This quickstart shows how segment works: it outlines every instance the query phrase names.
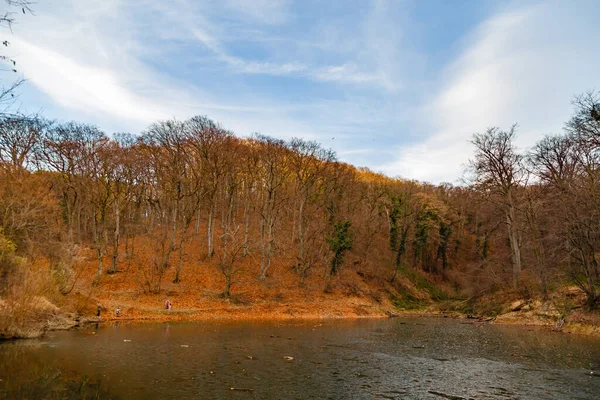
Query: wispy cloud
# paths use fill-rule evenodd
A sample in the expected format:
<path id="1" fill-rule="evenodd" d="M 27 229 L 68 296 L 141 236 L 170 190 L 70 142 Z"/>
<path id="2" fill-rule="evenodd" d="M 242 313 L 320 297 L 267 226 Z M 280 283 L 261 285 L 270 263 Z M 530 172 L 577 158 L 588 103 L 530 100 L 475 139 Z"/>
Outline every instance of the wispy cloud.
<path id="1" fill-rule="evenodd" d="M 355 65 L 345 64 L 346 65 L 331 66 L 322 68 L 314 72 L 314 78 L 318 80 L 327 81 L 339 82 L 362 83 L 377 83 L 380 79 L 380 77 L 376 75 L 359 71 Z"/>
<path id="2" fill-rule="evenodd" d="M 424 14 L 439 20 L 439 13 L 422 2 L 373 0 L 341 6 L 335 2 L 211 0 L 174 0 L 170 2 L 147 0 L 74 0 L 36 3 L 36 16 L 24 16 L 12 42 L 19 69 L 29 81 L 23 104 L 32 109 L 52 109 L 51 117 L 85 120 L 110 129 L 139 131 L 156 119 L 207 114 L 243 136 L 256 131 L 282 138 L 296 136 L 319 140 L 327 147 L 333 147 L 344 161 L 360 164 L 395 175 L 432 181 L 455 180 L 472 150 L 467 139 L 490 125 L 508 126 L 519 121 L 521 128 L 521 146 L 529 145 L 544 132 L 559 129 L 568 114 L 571 95 L 599 85 L 596 68 L 600 61 L 594 41 L 599 30 L 591 14 L 568 2 L 511 3 L 466 35 L 464 26 L 443 32 L 444 44 L 463 44 L 449 50 L 438 44 L 441 35 L 421 18 Z M 463 11 L 448 7 L 454 19 Z"/>
<path id="3" fill-rule="evenodd" d="M 398 148 L 398 160 L 380 167 L 387 173 L 436 182 L 446 181 L 455 182 L 462 174 L 465 164 L 472 153 L 472 148 L 469 142 L 473 134 L 491 126 L 507 128 L 514 123 L 520 123 L 518 144 L 523 148 L 531 145 L 544 134 L 558 131 L 570 113 L 569 103 L 573 95 L 599 84 L 598 78 L 591 65 L 600 65 L 600 57 L 594 50 L 594 36 L 585 37 L 590 28 L 578 13 L 564 3 L 557 1 L 522 7 L 518 5 L 487 20 L 472 33 L 470 42 L 460 57 L 448 67 L 441 80 L 442 89 L 430 104 L 423 106 L 416 122 L 415 129 L 432 132 L 430 135 L 414 138 L 414 144 Z"/>
<path id="4" fill-rule="evenodd" d="M 197 28 L 192 28 L 192 31 L 197 39 L 203 43 L 206 47 L 218 56 L 218 58 L 239 73 L 275 75 L 286 75 L 306 70 L 306 66 L 292 62 L 280 64 L 269 62 L 264 62 L 248 61 L 241 58 L 230 55 L 225 51 L 219 41 L 207 33 Z"/>
<path id="5" fill-rule="evenodd" d="M 15 39 L 15 46 L 20 49 L 19 63 L 29 81 L 49 96 L 56 102 L 68 108 L 90 113 L 100 113 L 124 120 L 128 119 L 140 122 L 146 122 L 158 117 L 162 118 L 168 116 L 168 112 L 157 102 L 148 100 L 148 94 L 138 94 L 127 88 L 122 81 L 124 76 L 118 76 L 114 71 L 79 63 L 52 50 L 41 48 L 35 45 L 19 39 Z"/>

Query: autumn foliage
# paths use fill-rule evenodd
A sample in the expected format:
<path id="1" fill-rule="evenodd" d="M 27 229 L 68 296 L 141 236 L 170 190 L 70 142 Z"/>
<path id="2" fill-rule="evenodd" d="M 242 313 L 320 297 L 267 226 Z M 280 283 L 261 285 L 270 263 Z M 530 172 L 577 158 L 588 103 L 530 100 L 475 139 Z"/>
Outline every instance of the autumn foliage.
<path id="1" fill-rule="evenodd" d="M 139 135 L 115 134 L 110 137 L 95 126 L 72 122 L 52 122 L 40 118 L 12 117 L 0 120 L 0 295 L 7 300 L 17 287 L 25 288 L 27 270 L 47 276 L 54 302 L 75 305 L 82 311 L 94 301 L 123 301 L 122 293 L 155 299 L 183 290 L 191 299 L 208 292 L 220 294 L 222 300 L 239 293 L 254 298 L 295 288 L 297 295 L 309 299 L 325 292 L 339 296 L 367 297 L 376 302 L 401 299 L 438 300 L 452 296 L 476 296 L 502 287 L 545 296 L 553 287 L 567 283 L 578 285 L 586 294 L 589 308 L 600 302 L 599 273 L 596 251 L 600 245 L 598 166 L 600 136 L 597 99 L 593 93 L 578 99 L 576 112 L 564 135 L 546 137 L 528 153 L 520 153 L 514 145 L 516 127 L 507 132 L 495 128 L 474 137 L 476 155 L 471 165 L 472 180 L 467 186 L 435 185 L 392 178 L 340 162 L 333 153 L 316 143 L 296 138 L 289 142 L 260 135 L 242 139 L 206 117 L 155 122 Z"/>

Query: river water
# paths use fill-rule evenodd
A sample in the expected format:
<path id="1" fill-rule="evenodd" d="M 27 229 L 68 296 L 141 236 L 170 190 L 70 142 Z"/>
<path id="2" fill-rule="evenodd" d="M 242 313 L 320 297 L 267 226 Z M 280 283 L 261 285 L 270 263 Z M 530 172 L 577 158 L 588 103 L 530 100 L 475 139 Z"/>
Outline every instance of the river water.
<path id="1" fill-rule="evenodd" d="M 102 325 L 74 331 L 49 333 L 44 339 L 0 343 L 0 398 L 17 399 L 109 399 L 403 399 L 600 399 L 600 340 L 551 332 L 538 328 L 467 323 L 463 320 L 432 318 L 398 318 L 329 321 L 275 322 L 255 322 Z"/>

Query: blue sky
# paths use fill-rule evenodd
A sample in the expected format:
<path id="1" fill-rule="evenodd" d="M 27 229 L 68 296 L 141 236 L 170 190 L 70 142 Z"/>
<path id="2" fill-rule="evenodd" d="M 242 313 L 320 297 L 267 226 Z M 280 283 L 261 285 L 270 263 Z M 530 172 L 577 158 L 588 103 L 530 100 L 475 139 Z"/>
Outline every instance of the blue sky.
<path id="1" fill-rule="evenodd" d="M 507 127 L 519 122 L 519 147 L 526 148 L 547 133 L 559 132 L 571 112 L 570 102 L 575 94 L 600 87 L 600 53 L 597 49 L 600 28 L 595 19 L 597 4 L 594 0 L 520 1 L 471 0 L 358 0 L 354 1 L 280 0 L 84 0 L 39 0 L 33 7 L 36 15 L 21 16 L 13 29 L 10 52 L 16 58 L 20 73 L 28 80 L 19 99 L 25 111 L 42 111 L 47 117 L 65 120 L 72 119 L 96 124 L 107 132 L 140 132 L 154 120 L 176 117 L 182 119 L 199 114 L 209 116 L 242 137 L 257 132 L 284 139 L 296 136 L 318 141 L 335 150 L 341 160 L 403 178 L 457 183 L 472 152 L 469 137 L 491 126 Z"/>

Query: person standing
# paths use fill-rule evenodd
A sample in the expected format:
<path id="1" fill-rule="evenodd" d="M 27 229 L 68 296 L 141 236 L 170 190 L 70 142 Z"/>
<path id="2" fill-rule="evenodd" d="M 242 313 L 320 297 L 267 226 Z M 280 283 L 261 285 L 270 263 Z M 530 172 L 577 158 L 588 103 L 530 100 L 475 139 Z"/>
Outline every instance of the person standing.
<path id="1" fill-rule="evenodd" d="M 100 303 L 98 303 L 97 306 L 97 317 L 100 317 L 101 315 L 102 307 Z"/>

